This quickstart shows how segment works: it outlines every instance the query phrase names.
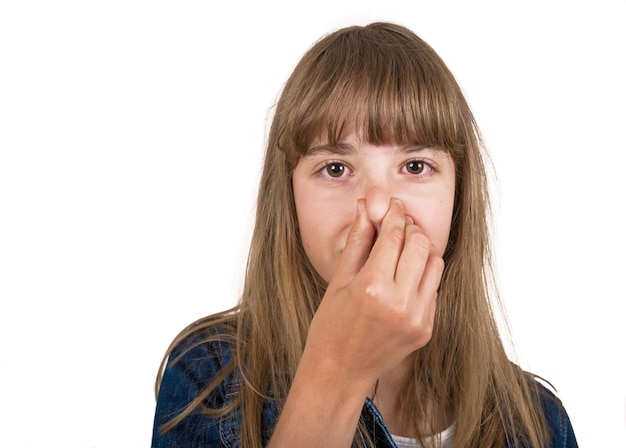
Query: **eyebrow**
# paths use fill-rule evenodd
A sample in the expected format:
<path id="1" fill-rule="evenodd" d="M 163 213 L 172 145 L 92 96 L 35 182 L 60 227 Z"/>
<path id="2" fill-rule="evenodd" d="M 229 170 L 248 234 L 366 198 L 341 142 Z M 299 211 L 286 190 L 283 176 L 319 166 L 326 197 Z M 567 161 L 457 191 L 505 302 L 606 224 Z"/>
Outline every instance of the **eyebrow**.
<path id="1" fill-rule="evenodd" d="M 305 156 L 311 156 L 316 155 L 322 153 L 328 153 L 340 155 L 352 154 L 352 153 L 356 152 L 356 148 L 352 145 L 348 144 L 340 144 L 336 145 L 316 145 L 309 148 L 305 154 Z"/>
<path id="2" fill-rule="evenodd" d="M 345 143 L 341 143 L 337 145 L 316 145 L 309 148 L 304 157 L 313 156 L 319 154 L 325 154 L 348 155 L 355 153 L 357 150 L 355 146 Z M 409 153 L 428 151 L 436 154 L 443 153 L 447 153 L 448 151 L 437 147 L 433 147 L 416 144 L 406 144 L 400 146 L 398 152 Z"/>

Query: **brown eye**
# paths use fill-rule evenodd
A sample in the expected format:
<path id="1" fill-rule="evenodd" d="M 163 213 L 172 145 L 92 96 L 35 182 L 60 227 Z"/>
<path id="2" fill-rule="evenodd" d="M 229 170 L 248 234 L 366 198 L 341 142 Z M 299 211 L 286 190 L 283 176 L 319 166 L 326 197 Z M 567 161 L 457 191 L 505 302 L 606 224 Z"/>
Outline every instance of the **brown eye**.
<path id="1" fill-rule="evenodd" d="M 329 163 L 325 168 L 329 176 L 335 178 L 341 177 L 344 173 L 345 171 L 345 167 L 343 164 L 339 163 Z"/>
<path id="2" fill-rule="evenodd" d="M 417 160 L 407 162 L 406 167 L 407 171 L 411 174 L 420 174 L 424 171 L 425 167 L 425 163 L 421 161 Z"/>

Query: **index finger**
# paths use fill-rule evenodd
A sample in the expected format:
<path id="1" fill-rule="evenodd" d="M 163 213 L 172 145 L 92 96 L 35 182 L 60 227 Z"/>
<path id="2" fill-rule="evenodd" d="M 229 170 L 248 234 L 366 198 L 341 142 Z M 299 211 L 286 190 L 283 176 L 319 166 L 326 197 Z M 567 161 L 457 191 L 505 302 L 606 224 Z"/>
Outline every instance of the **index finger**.
<path id="1" fill-rule="evenodd" d="M 405 243 L 405 228 L 407 223 L 402 204 L 400 200 L 392 198 L 387 212 L 383 218 L 378 236 L 373 246 L 365 267 L 374 269 L 385 278 L 395 278 L 396 269 Z"/>

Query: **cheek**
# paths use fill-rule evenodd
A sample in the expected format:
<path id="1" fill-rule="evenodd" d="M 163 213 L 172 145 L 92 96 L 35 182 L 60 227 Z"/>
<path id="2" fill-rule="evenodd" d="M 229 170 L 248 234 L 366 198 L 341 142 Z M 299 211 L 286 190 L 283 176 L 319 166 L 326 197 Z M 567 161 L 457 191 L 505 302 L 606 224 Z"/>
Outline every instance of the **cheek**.
<path id="1" fill-rule="evenodd" d="M 314 247 L 319 244 L 318 238 L 320 237 L 319 233 L 315 232 L 314 229 L 319 225 L 316 219 L 315 215 L 311 215 L 307 213 L 298 213 L 298 222 L 302 244 L 308 254 L 312 247 Z"/>
<path id="2" fill-rule="evenodd" d="M 328 233 L 328 227 L 323 221 L 319 219 L 320 215 L 313 213 L 309 210 L 298 214 L 301 241 L 306 255 L 310 263 L 317 272 L 324 280 L 329 281 L 333 268 L 331 253 L 332 247 L 332 239 Z"/>
<path id="3" fill-rule="evenodd" d="M 443 256 L 448 243 L 450 233 L 453 210 L 452 204 L 441 204 L 437 218 L 433 220 L 432 236 L 433 242 L 438 252 L 438 255 Z"/>
<path id="4" fill-rule="evenodd" d="M 305 197 L 296 198 L 296 209 L 301 242 L 307 256 L 311 262 L 315 265 L 320 246 L 323 245 L 325 224 L 323 219 L 324 215 L 316 205 L 316 201 L 307 201 Z"/>
<path id="5" fill-rule="evenodd" d="M 344 223 L 348 220 L 341 213 L 327 207 L 309 207 L 298 211 L 298 222 L 303 244 L 307 248 L 322 244 L 330 244 L 332 239 L 336 243 Z"/>
<path id="6" fill-rule="evenodd" d="M 348 231 L 355 217 L 350 218 L 348 211 L 342 214 L 342 207 L 337 208 L 326 201 L 301 201 L 296 208 L 301 241 L 306 255 L 314 268 L 321 277 L 330 282 L 344 246 Z"/>
<path id="7" fill-rule="evenodd" d="M 453 205 L 452 201 L 437 200 L 439 201 L 430 201 L 411 208 L 407 213 L 420 228 L 427 234 L 435 248 L 436 254 L 442 256 L 447 246 L 450 232 L 453 209 Z"/>

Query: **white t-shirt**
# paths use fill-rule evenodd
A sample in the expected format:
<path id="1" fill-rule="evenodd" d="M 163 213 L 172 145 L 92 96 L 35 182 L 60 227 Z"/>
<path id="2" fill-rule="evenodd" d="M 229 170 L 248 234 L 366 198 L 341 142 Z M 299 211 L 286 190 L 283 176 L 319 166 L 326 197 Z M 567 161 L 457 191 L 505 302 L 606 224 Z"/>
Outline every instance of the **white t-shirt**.
<path id="1" fill-rule="evenodd" d="M 392 435 L 392 437 L 398 448 L 452 448 L 453 444 L 455 429 L 455 425 L 453 424 L 440 433 L 427 438 L 424 447 L 418 443 L 416 439 Z"/>

